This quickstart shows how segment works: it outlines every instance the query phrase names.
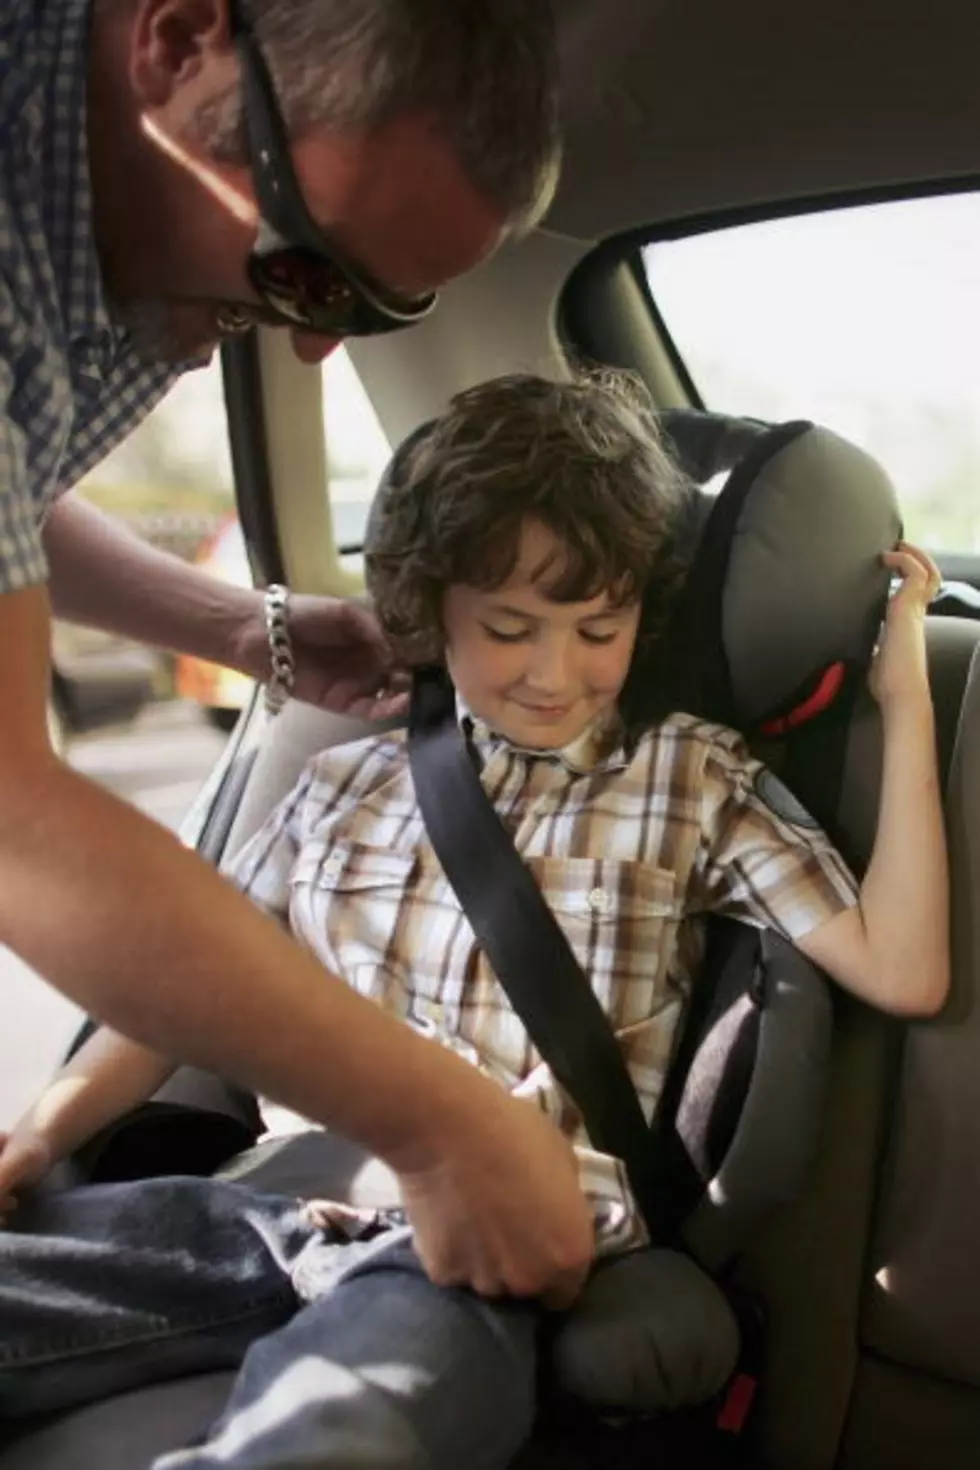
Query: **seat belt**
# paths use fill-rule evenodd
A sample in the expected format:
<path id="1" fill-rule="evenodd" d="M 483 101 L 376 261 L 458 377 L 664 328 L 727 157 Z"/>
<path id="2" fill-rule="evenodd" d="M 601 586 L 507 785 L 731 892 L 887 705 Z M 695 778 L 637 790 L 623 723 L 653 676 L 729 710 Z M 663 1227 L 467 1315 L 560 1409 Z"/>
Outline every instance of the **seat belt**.
<path id="1" fill-rule="evenodd" d="M 474 932 L 536 1049 L 579 1109 L 592 1146 L 623 1161 L 634 1197 L 655 1244 L 675 1244 L 680 1224 L 704 1186 L 676 1133 L 665 1130 L 657 1148 L 611 1026 L 556 920 L 483 789 L 456 712 L 454 686 L 442 669 L 426 669 L 415 674 L 409 718 L 408 753 L 416 794 L 429 840 Z"/>
<path id="2" fill-rule="evenodd" d="M 592 1146 L 621 1160 L 653 1245 L 684 1250 L 679 1228 L 704 1190 L 703 1180 L 675 1127 L 678 1098 L 671 1095 L 669 1111 L 659 1105 L 652 1126 L 648 1125 L 611 1026 L 565 936 L 484 791 L 456 712 L 454 687 L 443 669 L 426 669 L 414 675 L 409 717 L 408 754 L 416 795 L 431 844 L 475 934 L 536 1049 L 580 1111 Z M 750 1451 L 746 1434 L 762 1364 L 762 1316 L 756 1301 L 729 1287 L 727 1294 L 739 1324 L 741 1350 L 736 1372 L 714 1404 L 707 1405 L 708 1440 L 698 1440 L 698 1464 L 715 1469 L 747 1465 Z M 610 1446 L 607 1442 L 594 1463 L 607 1465 Z"/>

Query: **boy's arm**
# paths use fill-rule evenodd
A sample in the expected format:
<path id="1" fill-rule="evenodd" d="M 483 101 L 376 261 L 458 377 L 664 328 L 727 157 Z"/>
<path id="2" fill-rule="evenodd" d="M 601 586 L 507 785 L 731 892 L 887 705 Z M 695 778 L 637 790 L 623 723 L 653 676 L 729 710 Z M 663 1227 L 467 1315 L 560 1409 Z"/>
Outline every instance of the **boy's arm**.
<path id="1" fill-rule="evenodd" d="M 71 1153 L 109 1123 L 154 1094 L 174 1070 L 174 1062 L 103 1027 L 94 1033 L 59 1073 L 18 1122 L 0 1150 L 0 1210 L 19 1189 L 36 1181 L 57 1161 Z"/>
<path id="2" fill-rule="evenodd" d="M 858 907 L 841 914 L 797 940 L 798 947 L 834 979 L 872 1005 L 903 1015 L 932 1015 L 940 1009 L 948 992 L 950 975 L 948 873 L 932 705 L 929 692 L 924 635 L 924 614 L 939 575 L 928 557 L 905 546 L 885 559 L 905 580 L 892 599 L 872 682 L 883 720 L 883 769 L 877 832 Z"/>

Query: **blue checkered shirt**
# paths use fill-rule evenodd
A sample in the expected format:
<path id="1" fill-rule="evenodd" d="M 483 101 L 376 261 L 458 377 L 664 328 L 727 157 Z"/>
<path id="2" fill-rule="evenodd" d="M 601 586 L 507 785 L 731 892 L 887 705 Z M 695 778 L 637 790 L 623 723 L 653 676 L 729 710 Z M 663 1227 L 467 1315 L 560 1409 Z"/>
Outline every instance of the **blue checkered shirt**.
<path id="1" fill-rule="evenodd" d="M 86 101 L 88 0 L 2 0 L 0 7 L 0 327 L 0 594 L 44 582 L 46 572 L 40 529 L 51 504 L 133 430 L 175 380 L 175 369 L 140 359 L 106 299 L 95 247 L 88 163 Z"/>

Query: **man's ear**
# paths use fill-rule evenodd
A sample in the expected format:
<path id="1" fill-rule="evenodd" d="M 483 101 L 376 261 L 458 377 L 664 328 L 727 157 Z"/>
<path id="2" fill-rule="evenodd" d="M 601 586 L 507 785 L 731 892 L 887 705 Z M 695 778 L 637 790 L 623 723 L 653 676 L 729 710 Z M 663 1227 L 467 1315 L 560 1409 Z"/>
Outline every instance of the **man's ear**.
<path id="1" fill-rule="evenodd" d="M 129 51 L 129 70 L 131 86 L 141 106 L 149 109 L 165 107 L 177 91 L 190 84 L 199 86 L 208 72 L 237 70 L 231 33 L 227 0 L 138 0 L 134 6 Z"/>

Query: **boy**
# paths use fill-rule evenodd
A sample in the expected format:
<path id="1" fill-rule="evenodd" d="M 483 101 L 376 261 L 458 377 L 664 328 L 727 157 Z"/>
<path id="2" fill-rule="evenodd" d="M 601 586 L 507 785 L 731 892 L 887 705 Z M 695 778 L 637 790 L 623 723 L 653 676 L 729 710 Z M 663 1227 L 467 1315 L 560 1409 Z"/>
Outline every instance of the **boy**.
<path id="1" fill-rule="evenodd" d="M 882 709 L 885 749 L 878 836 L 861 892 L 825 837 L 776 815 L 758 796 L 758 767 L 735 734 L 676 713 L 638 735 L 631 725 L 630 676 L 655 678 L 657 640 L 677 573 L 675 542 L 687 488 L 660 448 L 649 406 L 630 385 L 610 377 L 560 385 L 525 376 L 500 379 L 457 396 L 443 416 L 399 454 L 368 550 L 369 583 L 383 624 L 410 664 L 445 659 L 486 791 L 540 885 L 612 1021 L 646 1112 L 653 1111 L 685 992 L 697 972 L 699 915 L 716 910 L 778 928 L 839 982 L 872 1004 L 906 1015 L 934 1013 L 948 990 L 947 877 L 922 619 L 938 574 L 926 555 L 904 546 L 884 558 L 903 581 L 892 601 L 872 681 Z M 0 1365 L 0 1410 L 48 1408 L 145 1379 L 235 1360 L 252 1340 L 227 1413 L 205 1444 L 157 1462 L 165 1467 L 332 1465 L 504 1467 L 528 1432 L 534 1405 L 536 1306 L 487 1300 L 426 1280 L 393 1214 L 374 1220 L 375 1240 L 357 1239 L 358 1214 L 269 1196 L 216 1181 L 167 1180 L 69 1193 L 39 1205 L 34 1234 L 0 1236 L 0 1321 L 18 1367 Z M 235 864 L 235 881 L 350 984 L 549 1114 L 577 1149 L 584 1189 L 594 1203 L 599 1256 L 644 1246 L 645 1234 L 618 1161 L 590 1149 L 574 1108 L 529 1046 L 425 839 L 400 731 L 322 752 Z M 58 1078 L 17 1128 L 0 1157 L 0 1193 L 13 1194 L 108 1120 L 158 1088 L 170 1064 L 104 1032 Z"/>

